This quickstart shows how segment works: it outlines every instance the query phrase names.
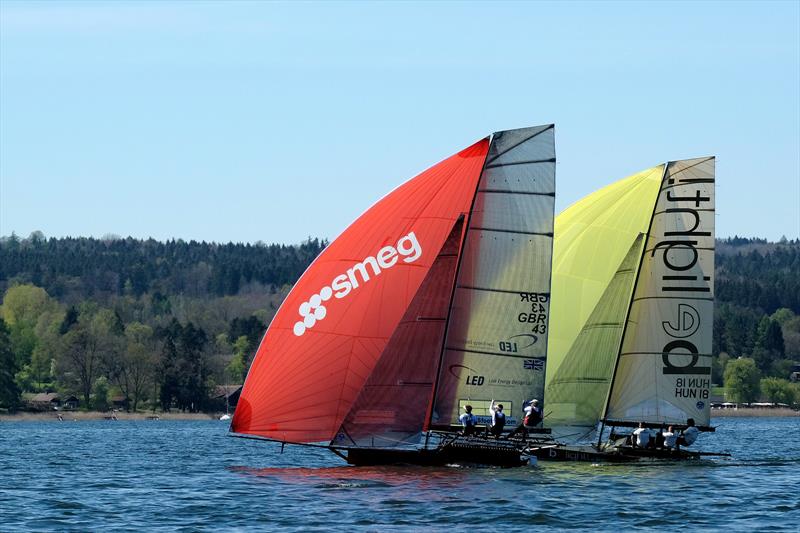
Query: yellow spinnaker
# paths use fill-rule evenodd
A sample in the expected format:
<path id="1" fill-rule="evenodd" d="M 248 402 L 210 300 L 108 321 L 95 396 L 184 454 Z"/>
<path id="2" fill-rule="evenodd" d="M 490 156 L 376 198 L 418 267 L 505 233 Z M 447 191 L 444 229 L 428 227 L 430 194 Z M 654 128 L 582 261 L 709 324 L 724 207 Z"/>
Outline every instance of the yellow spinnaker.
<path id="1" fill-rule="evenodd" d="M 647 231 L 660 187 L 664 166 L 659 165 L 616 182 L 580 200 L 563 211 L 555 219 L 550 324 L 548 347 L 547 388 L 558 371 L 566 355 L 637 237 Z M 613 360 L 608 376 L 610 380 L 613 365 Z"/>

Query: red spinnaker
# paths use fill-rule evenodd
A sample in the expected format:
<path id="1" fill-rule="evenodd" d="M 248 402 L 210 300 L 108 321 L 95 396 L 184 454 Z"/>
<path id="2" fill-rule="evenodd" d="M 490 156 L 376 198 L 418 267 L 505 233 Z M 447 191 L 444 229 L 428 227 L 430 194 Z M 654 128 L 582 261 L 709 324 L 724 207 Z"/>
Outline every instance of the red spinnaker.
<path id="1" fill-rule="evenodd" d="M 468 214 L 490 143 L 484 139 L 429 169 L 396 189 L 368 210 L 324 250 L 298 281 L 275 316 L 254 358 L 233 419 L 231 431 L 292 442 L 329 442 L 338 430 L 439 253 L 459 216 Z"/>
<path id="2" fill-rule="evenodd" d="M 344 421 L 333 443 L 337 445 L 386 448 L 415 443 L 424 428 L 436 378 L 448 312 L 465 222 L 462 217 L 456 224 L 386 347 Z"/>

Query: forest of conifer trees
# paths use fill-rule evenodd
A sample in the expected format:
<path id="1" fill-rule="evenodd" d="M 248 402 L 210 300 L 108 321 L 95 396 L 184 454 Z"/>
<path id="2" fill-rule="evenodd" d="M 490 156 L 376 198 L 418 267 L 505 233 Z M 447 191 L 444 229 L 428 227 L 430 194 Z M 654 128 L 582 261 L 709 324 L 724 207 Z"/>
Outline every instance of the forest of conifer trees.
<path id="1" fill-rule="evenodd" d="M 224 244 L 176 240 L 164 242 L 110 236 L 106 238 L 47 238 L 37 231 L 24 239 L 14 235 L 0 239 L 0 294 L 3 298 L 0 314 L 0 409 L 24 408 L 25 399 L 38 392 L 53 391 L 78 397 L 82 408 L 104 410 L 115 404 L 131 409 L 178 409 L 194 412 L 220 408 L 210 400 L 217 385 L 241 383 L 264 330 L 293 283 L 327 243 L 313 238 L 298 245 Z M 778 243 L 738 238 L 717 241 L 713 383 L 727 385 L 732 400 L 749 402 L 761 398 L 780 403 L 800 403 L 800 390 L 788 381 L 800 356 L 800 242 L 783 240 Z"/>

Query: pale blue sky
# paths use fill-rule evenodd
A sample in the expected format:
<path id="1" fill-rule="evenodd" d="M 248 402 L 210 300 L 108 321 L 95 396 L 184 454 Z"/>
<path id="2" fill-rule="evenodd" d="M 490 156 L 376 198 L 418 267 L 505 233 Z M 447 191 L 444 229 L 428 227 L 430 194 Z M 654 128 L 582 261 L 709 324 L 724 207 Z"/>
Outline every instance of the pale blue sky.
<path id="1" fill-rule="evenodd" d="M 308 236 L 333 238 L 373 202 L 408 178 L 493 131 L 552 122 L 556 123 L 557 211 L 606 184 L 669 159 L 717 155 L 717 236 L 799 237 L 800 226 L 800 2 L 746 3 L 432 3 L 10 2 L 0 2 L 0 236 L 41 230 L 48 236 L 100 236 L 109 232 L 125 236 L 223 241 L 297 242 Z"/>

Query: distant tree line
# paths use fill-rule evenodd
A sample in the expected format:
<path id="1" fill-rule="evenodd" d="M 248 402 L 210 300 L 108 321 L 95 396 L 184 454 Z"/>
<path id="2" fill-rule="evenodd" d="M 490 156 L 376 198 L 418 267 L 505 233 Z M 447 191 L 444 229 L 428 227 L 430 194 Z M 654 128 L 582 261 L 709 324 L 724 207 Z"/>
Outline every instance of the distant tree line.
<path id="1" fill-rule="evenodd" d="M 109 238 L 99 239 L 46 239 L 38 231 L 25 240 L 13 236 L 0 239 L 0 295 L 0 408 L 18 408 L 31 393 L 54 391 L 79 397 L 83 408 L 106 409 L 121 397 L 126 408 L 137 410 L 142 407 L 194 411 L 208 410 L 210 394 L 218 384 L 240 384 L 269 321 L 293 283 L 327 244 L 314 238 L 297 245 L 227 244 Z"/>
<path id="2" fill-rule="evenodd" d="M 200 410 L 210 409 L 209 396 L 218 384 L 241 384 L 265 329 L 292 284 L 327 244 L 312 238 L 298 245 L 224 244 L 174 240 L 166 242 L 115 237 L 47 239 L 37 231 L 24 240 L 13 235 L 0 239 L 0 408 L 17 408 L 30 393 L 54 391 L 79 397 L 83 408 L 105 409 L 122 397 L 127 408 Z M 712 382 L 725 385 L 735 401 L 752 401 L 762 398 L 781 403 L 800 402 L 800 391 L 787 380 L 800 355 L 800 242 L 783 239 L 778 243 L 736 237 L 717 241 Z"/>
<path id="3" fill-rule="evenodd" d="M 294 283 L 298 276 L 319 253 L 326 244 L 318 239 L 310 239 L 298 245 L 228 243 L 224 244 L 177 240 L 163 242 L 111 236 L 103 239 L 87 238 L 46 238 L 39 232 L 34 232 L 28 239 L 21 239 L 14 235 L 3 238 L 0 244 L 0 292 L 4 292 L 12 283 L 28 283 L 41 287 L 55 299 L 80 301 L 98 296 L 118 296 L 129 295 L 137 298 L 147 294 L 182 294 L 194 297 L 235 295 L 252 283 L 276 286 Z"/>
<path id="4" fill-rule="evenodd" d="M 800 389 L 788 381 L 793 365 L 800 361 L 800 262 L 800 242 L 783 239 L 777 243 L 770 243 L 762 239 L 734 238 L 717 241 L 715 290 L 716 294 L 713 347 L 713 381 L 725 385 L 730 400 L 741 402 L 752 402 L 762 399 L 775 403 L 800 403 Z"/>

